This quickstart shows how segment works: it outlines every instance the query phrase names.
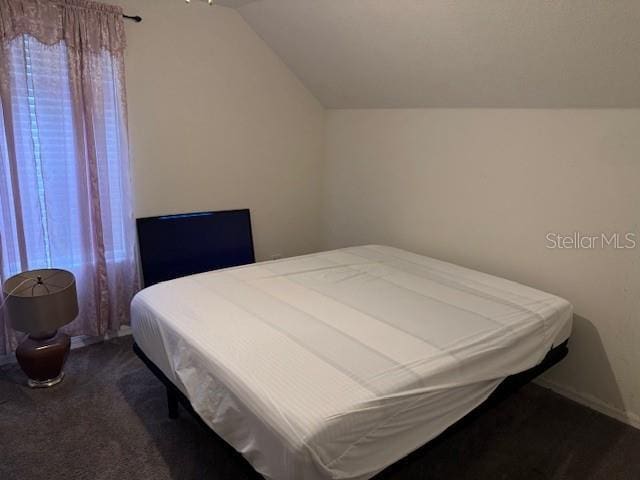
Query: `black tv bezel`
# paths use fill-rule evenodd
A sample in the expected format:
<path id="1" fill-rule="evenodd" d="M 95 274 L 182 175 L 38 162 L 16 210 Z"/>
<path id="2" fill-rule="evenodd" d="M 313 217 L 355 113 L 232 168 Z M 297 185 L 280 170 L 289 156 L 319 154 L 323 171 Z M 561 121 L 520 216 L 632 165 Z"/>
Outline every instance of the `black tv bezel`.
<path id="1" fill-rule="evenodd" d="M 250 250 L 249 250 L 251 262 L 248 264 L 256 262 L 255 253 L 255 249 L 253 237 L 253 229 L 251 211 L 248 207 L 244 209 L 235 209 L 211 211 L 206 211 L 188 212 L 169 214 L 165 215 L 151 216 L 136 218 L 136 237 L 138 249 L 138 254 L 142 283 L 145 288 L 161 282 L 156 282 L 152 284 L 148 284 L 145 278 L 141 244 L 140 243 L 140 225 L 161 219 L 168 218 L 175 218 L 192 216 L 239 213 L 246 213 L 248 220 L 248 232 L 250 240 Z"/>

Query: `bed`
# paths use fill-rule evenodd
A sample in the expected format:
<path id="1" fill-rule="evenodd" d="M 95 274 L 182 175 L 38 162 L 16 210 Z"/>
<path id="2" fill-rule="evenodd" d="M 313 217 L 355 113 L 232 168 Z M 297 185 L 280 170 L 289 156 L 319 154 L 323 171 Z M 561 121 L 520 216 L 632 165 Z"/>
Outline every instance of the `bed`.
<path id="1" fill-rule="evenodd" d="M 367 479 L 431 440 L 483 403 L 506 378 L 547 365 L 549 358 L 562 358 L 571 332 L 572 306 L 566 300 L 517 283 L 391 247 L 367 245 L 209 272 L 160 283 L 140 292 L 132 301 L 132 326 L 136 349 L 151 368 L 177 392 L 207 425 L 244 456 L 263 477 L 277 479 Z"/>

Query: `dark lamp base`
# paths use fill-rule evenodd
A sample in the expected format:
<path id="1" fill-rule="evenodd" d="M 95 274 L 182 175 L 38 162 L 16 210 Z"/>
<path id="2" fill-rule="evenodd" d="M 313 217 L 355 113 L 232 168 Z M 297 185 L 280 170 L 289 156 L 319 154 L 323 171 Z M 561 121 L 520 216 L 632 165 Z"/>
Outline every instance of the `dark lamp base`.
<path id="1" fill-rule="evenodd" d="M 35 388 L 50 387 L 59 383 L 64 377 L 62 370 L 70 348 L 70 340 L 68 335 L 56 331 L 55 335 L 48 338 L 36 338 L 29 336 L 19 345 L 16 351 L 16 357 L 18 362 L 22 369 L 29 379 L 28 386 Z"/>

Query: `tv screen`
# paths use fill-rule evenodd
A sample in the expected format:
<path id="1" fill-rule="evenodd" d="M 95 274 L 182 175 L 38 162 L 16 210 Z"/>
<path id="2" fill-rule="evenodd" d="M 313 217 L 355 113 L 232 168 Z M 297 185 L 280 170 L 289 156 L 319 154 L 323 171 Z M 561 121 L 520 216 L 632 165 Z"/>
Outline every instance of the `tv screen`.
<path id="1" fill-rule="evenodd" d="M 197 273 L 246 264 L 255 262 L 251 228 L 250 211 L 246 209 L 229 211 L 189 213 L 136 219 L 143 275 L 145 286 L 150 286 L 159 282 Z"/>

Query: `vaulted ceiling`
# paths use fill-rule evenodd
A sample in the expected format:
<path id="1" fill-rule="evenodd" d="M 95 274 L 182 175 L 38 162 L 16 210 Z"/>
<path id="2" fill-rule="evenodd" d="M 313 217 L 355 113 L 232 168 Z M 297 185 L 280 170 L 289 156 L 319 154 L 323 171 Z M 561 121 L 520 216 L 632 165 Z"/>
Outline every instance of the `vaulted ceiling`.
<path id="1" fill-rule="evenodd" d="M 235 7 L 244 18 L 298 76 L 318 99 L 328 108 L 442 107 L 640 107 L 640 0 L 218 0 L 219 4 Z"/>

